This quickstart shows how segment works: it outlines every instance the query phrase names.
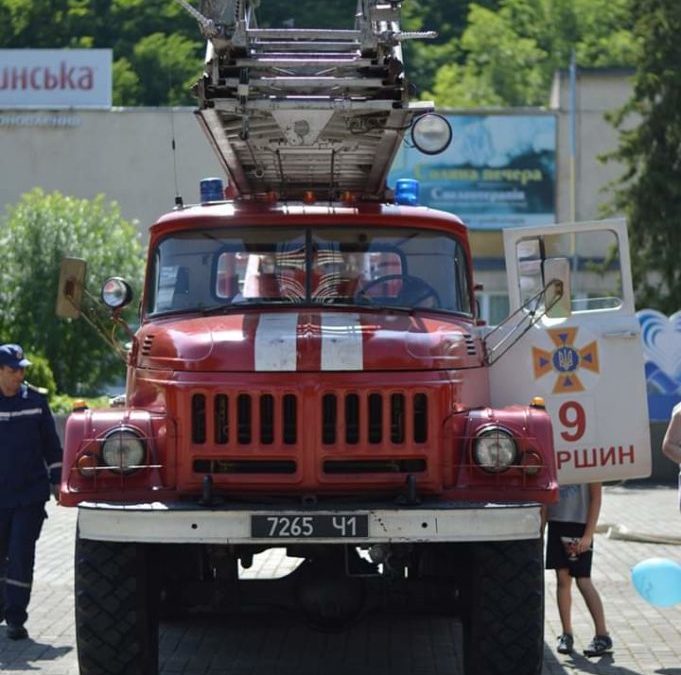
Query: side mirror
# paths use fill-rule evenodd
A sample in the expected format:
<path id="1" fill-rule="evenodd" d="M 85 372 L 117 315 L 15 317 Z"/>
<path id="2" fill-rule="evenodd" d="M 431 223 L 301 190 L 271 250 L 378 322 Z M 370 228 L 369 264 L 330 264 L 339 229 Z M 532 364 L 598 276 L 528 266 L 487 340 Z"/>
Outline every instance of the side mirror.
<path id="1" fill-rule="evenodd" d="M 418 118 L 414 123 L 411 130 L 411 137 L 413 145 L 421 152 L 428 155 L 434 155 L 443 152 L 450 145 L 453 135 L 452 129 L 448 120 L 442 115 L 435 113 L 428 113 Z"/>
<path id="2" fill-rule="evenodd" d="M 568 318 L 571 314 L 570 260 L 566 258 L 547 258 L 542 263 L 542 274 L 545 291 L 545 299 L 546 315 L 550 318 Z"/>
<path id="3" fill-rule="evenodd" d="M 78 258 L 64 258 L 61 263 L 55 311 L 56 315 L 61 318 L 66 318 L 75 319 L 79 318 L 81 311 L 81 304 L 85 282 L 86 270 L 86 261 Z"/>

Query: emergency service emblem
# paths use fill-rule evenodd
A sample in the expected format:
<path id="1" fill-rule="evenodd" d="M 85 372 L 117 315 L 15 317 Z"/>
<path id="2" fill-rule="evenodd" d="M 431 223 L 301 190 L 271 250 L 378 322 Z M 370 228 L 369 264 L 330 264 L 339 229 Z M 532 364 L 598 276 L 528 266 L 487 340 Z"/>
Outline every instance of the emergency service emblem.
<path id="1" fill-rule="evenodd" d="M 585 386 L 583 380 L 589 373 L 598 375 L 600 373 L 598 344 L 596 340 L 591 340 L 585 335 L 585 331 L 577 327 L 549 329 L 546 332 L 554 346 L 550 351 L 537 347 L 532 347 L 532 360 L 535 380 L 540 380 L 551 374 L 554 375 L 552 393 L 557 394 L 567 394 L 585 391 Z"/>

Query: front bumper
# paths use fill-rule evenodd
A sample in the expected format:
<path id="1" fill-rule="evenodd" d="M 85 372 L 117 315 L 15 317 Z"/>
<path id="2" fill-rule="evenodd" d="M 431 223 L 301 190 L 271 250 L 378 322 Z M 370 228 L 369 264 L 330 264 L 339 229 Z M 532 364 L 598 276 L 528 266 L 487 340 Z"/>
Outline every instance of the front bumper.
<path id="1" fill-rule="evenodd" d="M 410 507 L 363 504 L 286 508 L 263 505 L 226 504 L 209 508 L 183 503 L 165 503 L 127 504 L 82 502 L 79 506 L 78 524 L 80 537 L 85 539 L 126 542 L 219 544 L 266 544 L 270 546 L 321 543 L 345 544 L 491 541 L 537 539 L 541 531 L 540 505 L 536 503 L 484 503 L 436 502 Z M 251 536 L 251 515 L 266 515 L 301 517 L 316 515 L 349 515 L 368 515 L 368 536 L 335 538 L 311 537 L 260 538 Z"/>

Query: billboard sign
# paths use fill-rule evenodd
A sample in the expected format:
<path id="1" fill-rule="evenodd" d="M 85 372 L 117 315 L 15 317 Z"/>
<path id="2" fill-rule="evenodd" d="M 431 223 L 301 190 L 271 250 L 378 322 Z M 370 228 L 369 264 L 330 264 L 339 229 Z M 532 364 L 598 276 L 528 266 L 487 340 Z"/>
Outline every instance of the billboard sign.
<path id="1" fill-rule="evenodd" d="M 403 144 L 390 172 L 389 183 L 392 187 L 398 178 L 416 178 L 420 183 L 420 204 L 458 214 L 471 229 L 499 229 L 517 226 L 541 225 L 555 222 L 556 183 L 556 118 L 554 114 L 499 114 L 445 114 L 453 129 L 453 140 L 447 151 L 435 156 L 425 156 L 415 148 Z"/>
<path id="2" fill-rule="evenodd" d="M 68 50 L 46 49 L 2 49 L 0 53 L 0 107 L 5 109 L 60 108 L 110 108 L 112 99 L 112 49 L 72 49 Z"/>

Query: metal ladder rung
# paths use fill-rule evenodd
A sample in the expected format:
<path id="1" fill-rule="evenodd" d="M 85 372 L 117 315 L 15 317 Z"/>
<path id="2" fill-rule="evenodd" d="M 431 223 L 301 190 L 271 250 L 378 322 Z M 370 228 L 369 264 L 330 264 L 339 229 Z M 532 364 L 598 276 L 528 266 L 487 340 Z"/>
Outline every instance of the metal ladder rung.
<path id="1" fill-rule="evenodd" d="M 306 59 L 313 58 L 336 59 L 341 60 L 345 59 L 349 60 L 354 59 L 371 61 L 371 59 L 362 59 L 358 50 L 343 52 L 324 51 L 314 52 L 287 51 L 279 52 L 259 52 L 252 50 L 247 58 L 256 59 L 264 58 L 271 59 L 277 58 L 286 59 Z"/>
<path id="2" fill-rule="evenodd" d="M 394 100 L 349 100 L 343 99 L 339 100 L 323 97 L 318 94 L 314 96 L 308 96 L 302 97 L 290 96 L 283 100 L 279 99 L 248 100 L 249 109 L 262 111 L 283 110 L 299 110 L 302 104 L 309 110 L 334 110 L 379 112 L 393 109 L 395 104 Z M 218 111 L 237 115 L 242 113 L 242 104 L 235 98 L 228 99 L 222 98 L 213 100 L 213 108 Z"/>
<path id="3" fill-rule="evenodd" d="M 298 76 L 283 76 L 279 77 L 261 77 L 250 79 L 249 84 L 250 88 L 278 87 L 283 88 L 299 88 L 304 87 L 314 89 L 336 89 L 340 87 L 345 88 L 369 89 L 384 88 L 390 88 L 390 85 L 385 85 L 383 80 L 378 78 L 321 77 L 315 76 L 310 77 Z M 227 78 L 220 83 L 227 87 L 236 89 L 239 85 L 239 80 L 235 78 Z"/>
<path id="4" fill-rule="evenodd" d="M 259 68 L 312 66 L 319 65 L 329 67 L 329 66 L 348 67 L 368 67 L 372 65 L 371 59 L 355 58 L 342 58 L 319 56 L 314 57 L 307 55 L 308 56 L 297 58 L 284 58 L 267 56 L 262 58 L 251 58 L 237 59 L 235 63 L 236 67 Z"/>
<path id="5" fill-rule="evenodd" d="M 316 42 L 303 43 L 299 41 L 265 42 L 255 40 L 250 45 L 250 47 L 264 50 L 269 49 L 299 51 L 306 54 L 300 47 L 305 47 L 319 51 L 346 51 L 342 48 L 348 48 L 346 52 L 354 51 L 358 51 L 360 47 L 359 42 L 315 41 Z"/>
<path id="6" fill-rule="evenodd" d="M 319 29 L 293 29 L 281 28 L 265 29 L 249 28 L 246 32 L 249 38 L 263 39 L 308 40 L 322 40 L 326 39 L 333 40 L 338 40 L 359 41 L 361 37 L 361 32 L 357 30 Z"/>

